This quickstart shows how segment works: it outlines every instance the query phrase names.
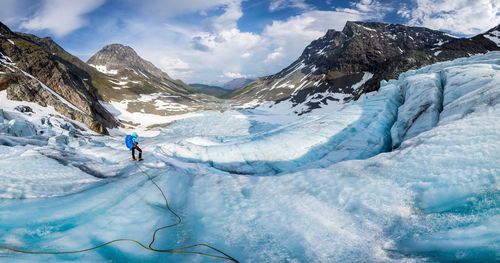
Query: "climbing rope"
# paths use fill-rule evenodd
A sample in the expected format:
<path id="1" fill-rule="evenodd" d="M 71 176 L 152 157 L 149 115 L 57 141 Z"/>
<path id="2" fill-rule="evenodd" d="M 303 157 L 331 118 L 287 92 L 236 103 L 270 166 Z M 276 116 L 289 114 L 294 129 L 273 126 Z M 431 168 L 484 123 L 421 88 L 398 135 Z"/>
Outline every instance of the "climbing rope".
<path id="1" fill-rule="evenodd" d="M 176 217 L 176 221 L 175 223 L 160 227 L 155 229 L 151 241 L 148 246 L 134 239 L 121 238 L 112 240 L 93 247 L 78 250 L 56 251 L 38 251 L 21 249 L 7 246 L 0 244 L 0 249 L 6 250 L 17 253 L 28 254 L 47 254 L 51 255 L 74 254 L 92 251 L 116 243 L 123 242 L 127 242 L 135 244 L 144 249 L 150 251 L 160 253 L 185 254 L 197 255 L 232 261 L 238 263 L 238 260 L 232 257 L 223 251 L 208 244 L 202 243 L 168 249 L 164 249 L 154 248 L 153 246 L 156 240 L 157 233 L 163 230 L 176 226 L 182 223 L 182 218 L 170 208 L 168 200 L 165 193 L 161 187 L 153 180 L 154 178 L 144 171 L 141 166 L 135 163 L 137 167 L 160 192 L 164 200 L 166 209 Z M 219 254 L 213 254 L 189 250 L 198 247 L 204 247 L 212 250 Z"/>

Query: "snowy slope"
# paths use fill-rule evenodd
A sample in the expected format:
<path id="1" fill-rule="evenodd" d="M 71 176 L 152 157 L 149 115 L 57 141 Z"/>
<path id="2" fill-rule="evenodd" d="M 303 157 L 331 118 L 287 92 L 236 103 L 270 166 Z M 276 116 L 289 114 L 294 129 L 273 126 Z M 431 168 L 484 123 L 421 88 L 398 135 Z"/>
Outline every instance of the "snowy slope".
<path id="1" fill-rule="evenodd" d="M 155 137 L 143 139 L 146 161 L 137 166 L 129 161 L 129 152 L 123 149 L 123 137 L 69 136 L 69 144 L 55 144 L 53 139 L 57 126 L 44 145 L 0 145 L 1 158 L 20 162 L 6 170 L 0 170 L 0 183 L 13 179 L 29 181 L 41 178 L 21 171 L 27 161 L 53 175 L 40 190 L 15 183 L 2 194 L 0 201 L 0 244 L 31 250 L 54 250 L 59 251 L 89 248 L 117 238 L 132 238 L 148 245 L 155 228 L 175 222 L 175 217 L 163 208 L 164 200 L 142 171 L 147 172 L 164 189 L 171 208 L 183 218 L 182 225 L 160 231 L 155 244 L 159 248 L 170 248 L 197 243 L 208 243 L 243 262 L 436 262 L 450 261 L 493 262 L 497 260 L 500 246 L 500 162 L 500 51 L 436 64 L 403 74 L 399 79 L 383 83 L 379 92 L 367 95 L 360 101 L 318 110 L 303 116 L 264 109 L 204 113 L 174 122 Z M 149 252 L 132 243 L 118 243 L 92 252 L 68 255 L 26 255 L 0 250 L 2 261 L 77 261 L 90 262 L 115 261 L 142 262 L 165 261 L 214 262 L 212 258 L 196 255 L 181 255 Z M 57 186 L 56 177 L 67 183 L 64 187 Z M 34 156 L 24 161 L 13 156 Z M 201 247 L 195 251 L 212 252 Z M 34 198 L 46 196 L 60 196 L 56 198 Z"/>

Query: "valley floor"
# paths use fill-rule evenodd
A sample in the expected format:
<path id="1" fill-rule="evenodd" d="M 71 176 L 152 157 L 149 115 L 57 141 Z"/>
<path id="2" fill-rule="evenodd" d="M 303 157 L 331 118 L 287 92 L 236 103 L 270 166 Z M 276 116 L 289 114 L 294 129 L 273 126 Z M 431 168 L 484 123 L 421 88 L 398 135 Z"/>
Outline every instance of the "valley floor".
<path id="1" fill-rule="evenodd" d="M 73 137 L 62 120 L 53 117 L 51 125 L 41 125 L 45 108 L 30 104 L 36 114 L 15 113 L 13 104 L 0 92 L 1 105 L 9 117 L 0 128 L 6 131 L 0 138 L 0 246 L 35 251 L 68 251 L 90 248 L 118 238 L 134 239 L 148 246 L 156 228 L 177 222 L 176 217 L 164 207 L 165 200 L 148 176 L 165 191 L 171 209 L 183 219 L 180 224 L 157 232 L 154 248 L 167 249 L 199 243 L 210 244 L 242 262 L 377 262 L 468 261 L 495 262 L 500 256 L 500 52 L 492 52 L 485 55 L 438 64 L 403 74 L 400 79 L 385 83 L 379 92 L 367 95 L 359 101 L 340 106 L 332 105 L 303 116 L 281 113 L 274 108 L 260 107 L 250 110 L 231 110 L 223 112 L 202 112 L 173 122 L 156 136 L 141 138 L 145 161 L 133 162 L 123 143 L 123 134 L 115 130 L 112 136 L 98 136 L 84 132 Z M 85 253 L 57 255 L 30 255 L 0 249 L 0 262 L 53 261 L 206 262 L 220 260 L 208 256 L 150 252 L 131 242 L 120 242 Z M 15 121 L 22 119 L 37 124 L 36 129 L 46 131 L 44 136 L 16 134 Z M 225 256 L 205 247 L 196 247 L 191 250 Z"/>

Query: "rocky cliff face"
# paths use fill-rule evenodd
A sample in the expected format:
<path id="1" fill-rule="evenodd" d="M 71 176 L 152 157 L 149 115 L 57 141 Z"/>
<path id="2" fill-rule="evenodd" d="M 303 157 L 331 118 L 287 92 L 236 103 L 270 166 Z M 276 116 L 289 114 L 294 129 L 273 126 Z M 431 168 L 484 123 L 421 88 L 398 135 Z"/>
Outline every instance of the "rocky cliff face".
<path id="1" fill-rule="evenodd" d="M 49 38 L 41 38 L 31 35 L 12 32 L 9 28 L 0 23 L 0 71 L 3 72 L 0 76 L 1 89 L 7 89 L 8 99 L 36 102 L 40 104 L 53 106 L 58 112 L 65 116 L 83 123 L 96 132 L 107 134 L 107 128 L 116 127 L 119 123 L 99 102 L 100 97 L 92 81 L 92 75 L 96 74 L 84 63 L 64 50 Z"/>
<path id="2" fill-rule="evenodd" d="M 379 23 L 347 22 L 342 31 L 329 30 L 325 35 L 309 44 L 300 57 L 289 66 L 278 73 L 258 80 L 232 94 L 232 98 L 241 104 L 251 102 L 258 103 L 264 101 L 290 101 L 293 107 L 301 106 L 297 113 L 307 112 L 331 101 L 346 101 L 354 99 L 367 92 L 378 90 L 380 81 L 384 79 L 396 78 L 402 72 L 433 63 L 500 49 L 495 43 L 483 35 L 465 39 L 455 38 L 445 33 L 420 27 L 411 27 L 400 25 Z M 487 34 L 496 34 L 494 30 Z"/>

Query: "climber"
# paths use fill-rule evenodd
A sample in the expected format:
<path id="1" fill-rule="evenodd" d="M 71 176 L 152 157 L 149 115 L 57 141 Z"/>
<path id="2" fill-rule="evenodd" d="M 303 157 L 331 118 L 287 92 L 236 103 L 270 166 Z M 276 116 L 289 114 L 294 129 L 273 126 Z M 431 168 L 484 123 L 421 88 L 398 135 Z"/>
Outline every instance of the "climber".
<path id="1" fill-rule="evenodd" d="M 141 161 L 143 160 L 142 155 L 142 149 L 140 149 L 138 145 L 139 143 L 138 135 L 137 132 L 133 132 L 132 135 L 127 135 L 125 139 L 125 143 L 128 148 L 132 151 L 132 158 L 133 160 L 137 160 L 135 157 L 135 151 L 136 149 L 139 153 L 138 160 Z"/>

